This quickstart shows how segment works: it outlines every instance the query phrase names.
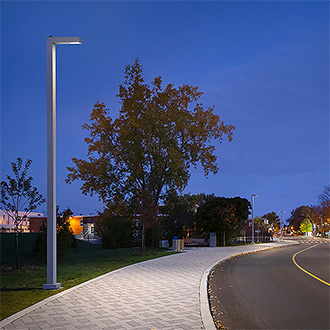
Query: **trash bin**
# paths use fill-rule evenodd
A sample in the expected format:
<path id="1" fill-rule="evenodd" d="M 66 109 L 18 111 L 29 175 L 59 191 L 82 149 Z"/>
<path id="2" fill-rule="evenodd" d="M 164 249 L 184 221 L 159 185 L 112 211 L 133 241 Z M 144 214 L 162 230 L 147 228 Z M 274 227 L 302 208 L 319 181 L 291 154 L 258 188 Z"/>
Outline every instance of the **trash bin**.
<path id="1" fill-rule="evenodd" d="M 209 246 L 212 247 L 216 247 L 216 233 L 214 232 L 210 232 L 210 239 L 209 239 L 210 241 Z"/>
<path id="2" fill-rule="evenodd" d="M 184 251 L 184 239 L 180 239 L 180 244 L 179 242 L 180 246 L 180 251 Z"/>
<path id="3" fill-rule="evenodd" d="M 159 247 L 162 248 L 169 248 L 169 244 L 168 240 L 161 240 L 159 243 Z"/>
<path id="4" fill-rule="evenodd" d="M 183 251 L 184 249 L 184 241 L 183 239 L 179 239 L 176 237 L 174 237 L 172 241 L 172 247 L 174 251 Z"/>

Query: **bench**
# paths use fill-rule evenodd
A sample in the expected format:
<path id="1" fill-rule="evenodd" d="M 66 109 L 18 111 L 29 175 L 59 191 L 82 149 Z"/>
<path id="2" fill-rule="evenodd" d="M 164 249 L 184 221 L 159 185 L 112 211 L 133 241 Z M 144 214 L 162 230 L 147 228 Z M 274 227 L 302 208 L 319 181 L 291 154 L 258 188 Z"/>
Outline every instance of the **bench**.
<path id="1" fill-rule="evenodd" d="M 184 239 L 184 246 L 188 248 L 193 247 L 204 247 L 208 246 L 208 244 L 204 239 L 192 238 L 188 238 Z"/>

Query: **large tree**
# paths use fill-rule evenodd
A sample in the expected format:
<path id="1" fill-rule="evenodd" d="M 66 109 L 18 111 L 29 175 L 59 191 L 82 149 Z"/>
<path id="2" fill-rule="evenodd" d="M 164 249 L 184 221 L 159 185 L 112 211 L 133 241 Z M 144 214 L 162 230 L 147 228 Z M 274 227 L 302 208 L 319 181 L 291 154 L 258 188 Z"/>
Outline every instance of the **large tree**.
<path id="1" fill-rule="evenodd" d="M 321 194 L 320 194 L 318 198 L 319 200 L 320 205 L 326 207 L 330 208 L 330 185 L 326 185 L 323 190 Z"/>
<path id="2" fill-rule="evenodd" d="M 325 186 L 322 192 L 319 196 L 319 205 L 320 221 L 322 217 L 322 227 L 321 232 L 322 234 L 330 230 L 330 185 L 326 185 L 328 186 Z"/>
<path id="3" fill-rule="evenodd" d="M 268 213 L 262 216 L 261 219 L 266 219 L 268 220 L 268 224 L 273 227 L 274 231 L 277 231 L 280 227 L 280 219 L 278 215 L 273 211 Z"/>
<path id="4" fill-rule="evenodd" d="M 300 229 L 300 224 L 306 219 L 307 219 L 313 224 L 318 224 L 320 221 L 318 207 L 314 206 L 301 206 L 297 208 L 293 210 L 292 210 L 290 218 L 288 219 L 290 227 L 291 226 L 293 226 L 295 231 L 299 231 Z"/>
<path id="5" fill-rule="evenodd" d="M 249 214 L 250 203 L 247 199 L 238 197 L 233 198 L 217 197 L 213 195 L 208 195 L 203 203 L 198 209 L 196 216 L 197 227 L 204 232 L 216 232 L 218 244 L 222 241 L 223 246 L 231 241 L 243 228 Z"/>
<path id="6" fill-rule="evenodd" d="M 97 194 L 106 204 L 116 196 L 135 202 L 137 213 L 143 226 L 150 226 L 156 217 L 158 201 L 163 193 L 170 189 L 182 190 L 187 186 L 190 175 L 189 168 L 201 164 L 206 175 L 217 172 L 214 140 L 221 142 L 226 135 L 231 142 L 234 129 L 233 125 L 225 125 L 214 112 L 214 107 L 205 109 L 201 103 L 197 103 L 202 94 L 197 87 L 184 84 L 176 88 L 170 83 L 164 88 L 162 84 L 162 78 L 158 75 L 149 86 L 143 77 L 143 71 L 138 59 L 132 64 L 125 67 L 124 83 L 119 85 L 119 99 L 121 106 L 118 118 L 114 119 L 110 116 L 110 111 L 103 102 L 95 102 L 90 118 L 90 122 L 82 126 L 90 135 L 84 139 L 88 146 L 87 160 L 73 158 L 74 167 L 68 167 L 69 172 L 67 182 L 79 179 L 83 182 L 81 189 L 84 194 Z"/>
<path id="7" fill-rule="evenodd" d="M 19 268 L 19 251 L 18 247 L 19 239 L 19 227 L 22 221 L 26 220 L 30 212 L 36 209 L 37 207 L 45 202 L 45 198 L 38 192 L 37 188 L 32 186 L 33 177 L 29 177 L 27 173 L 32 161 L 28 159 L 24 164 L 22 159 L 18 157 L 16 162 L 11 162 L 11 165 L 13 176 L 7 175 L 6 177 L 7 181 L 1 181 L 0 185 L 1 189 L 1 198 L 0 203 L 7 216 L 14 220 L 16 236 L 15 234 L 15 244 L 16 268 Z"/>
<path id="8" fill-rule="evenodd" d="M 194 195 L 187 194 L 179 195 L 174 191 L 167 195 L 164 201 L 164 205 L 163 212 L 164 212 L 163 223 L 165 238 L 169 240 L 176 236 L 180 238 L 185 238 L 193 233 L 195 228 L 195 214 L 197 210 L 198 205 L 201 204 L 206 195 L 202 194 Z"/>

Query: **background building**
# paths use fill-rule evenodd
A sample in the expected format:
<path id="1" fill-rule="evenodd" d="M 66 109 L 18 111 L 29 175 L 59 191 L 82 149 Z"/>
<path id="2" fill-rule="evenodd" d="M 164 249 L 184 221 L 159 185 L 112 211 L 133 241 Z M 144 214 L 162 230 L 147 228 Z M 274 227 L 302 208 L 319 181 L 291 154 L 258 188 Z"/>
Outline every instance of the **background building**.
<path id="1" fill-rule="evenodd" d="M 98 217 L 97 215 L 76 215 L 69 218 L 70 225 L 75 235 L 79 235 L 84 236 L 89 235 L 90 239 L 94 237 L 94 227 Z M 27 232 L 37 233 L 40 231 L 43 224 L 47 225 L 47 217 L 42 213 L 34 212 L 30 212 L 20 223 L 18 228 L 20 232 L 29 233 Z M 9 216 L 4 210 L 0 210 L 0 228 L 1 232 L 6 232 L 8 233 L 16 231 L 16 227 L 14 219 Z M 25 215 L 25 211 L 19 211 L 19 218 L 21 219 Z"/>
<path id="2" fill-rule="evenodd" d="M 76 235 L 80 235 L 83 237 L 89 235 L 89 238 L 94 238 L 95 234 L 94 230 L 95 228 L 95 223 L 99 217 L 96 215 L 77 215 L 69 218 L 69 221 L 74 234 Z"/>
<path id="3" fill-rule="evenodd" d="M 30 224 L 31 218 L 36 219 L 35 221 L 41 221 L 40 227 L 42 224 L 43 220 L 40 219 L 45 219 L 45 217 L 43 213 L 34 212 L 30 212 L 24 219 L 22 219 L 24 216 L 26 212 L 22 211 L 19 211 L 18 214 L 19 219 L 21 220 L 18 228 L 20 232 L 30 232 Z M 16 230 L 16 225 L 14 219 L 10 216 L 3 210 L 0 210 L 0 230 L 3 232 L 15 232 Z"/>

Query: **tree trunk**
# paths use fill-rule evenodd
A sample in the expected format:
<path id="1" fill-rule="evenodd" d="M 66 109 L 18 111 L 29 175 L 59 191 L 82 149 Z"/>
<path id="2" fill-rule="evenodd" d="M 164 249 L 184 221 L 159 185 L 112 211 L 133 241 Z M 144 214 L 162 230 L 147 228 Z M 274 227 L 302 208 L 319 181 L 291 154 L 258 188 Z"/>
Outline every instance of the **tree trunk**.
<path id="1" fill-rule="evenodd" d="M 223 233 L 223 247 L 225 247 L 225 230 Z"/>
<path id="2" fill-rule="evenodd" d="M 19 256 L 18 241 L 18 226 L 16 226 L 15 241 L 15 251 L 16 265 L 16 269 L 19 269 Z"/>
<path id="3" fill-rule="evenodd" d="M 145 250 L 145 226 L 143 222 L 142 226 L 141 239 L 141 249 L 143 253 Z"/>

